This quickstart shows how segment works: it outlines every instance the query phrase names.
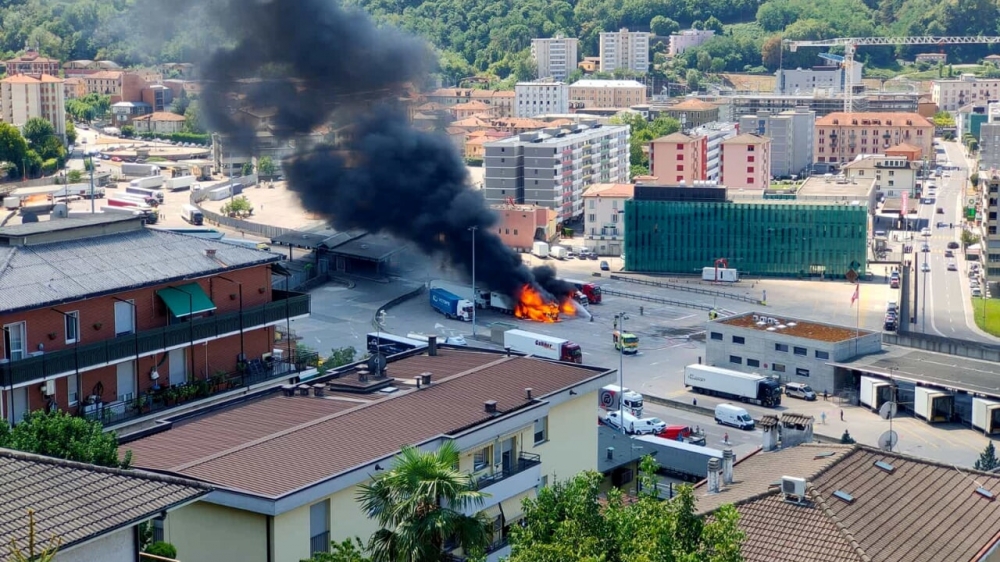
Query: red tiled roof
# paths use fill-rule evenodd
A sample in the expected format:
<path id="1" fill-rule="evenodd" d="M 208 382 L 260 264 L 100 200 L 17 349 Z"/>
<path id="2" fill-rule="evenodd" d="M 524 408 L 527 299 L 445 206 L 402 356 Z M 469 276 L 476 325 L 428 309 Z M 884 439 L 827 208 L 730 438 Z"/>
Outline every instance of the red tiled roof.
<path id="1" fill-rule="evenodd" d="M 526 406 L 525 388 L 532 387 L 537 398 L 601 375 L 597 369 L 492 353 L 441 349 L 436 357 L 417 355 L 388 364 L 388 375 L 408 382 L 421 373 L 430 372 L 435 382 L 422 390 L 402 391 L 388 398 L 366 404 L 352 404 L 346 407 L 341 400 L 309 397 L 273 397 L 246 404 L 237 404 L 225 410 L 184 422 L 171 429 L 122 446 L 133 451 L 133 461 L 136 467 L 171 471 L 178 474 L 267 497 L 278 497 L 394 453 L 407 444 L 416 444 L 487 420 L 483 402 L 495 399 L 499 413 Z"/>
<path id="2" fill-rule="evenodd" d="M 84 76 L 85 80 L 118 80 L 122 78 L 123 72 L 119 71 L 109 71 L 105 70 Z"/>
<path id="3" fill-rule="evenodd" d="M 862 121 L 879 121 L 881 126 L 890 126 L 887 122 L 891 120 L 893 126 L 933 127 L 934 125 L 926 118 L 916 113 L 898 112 L 868 112 L 848 114 L 841 112 L 835 112 L 817 119 L 815 124 L 821 126 L 835 126 L 834 121 L 839 121 L 836 126 L 874 126 L 874 122 L 870 125 L 862 125 Z M 911 125 L 907 125 L 907 121 L 911 121 Z M 856 120 L 858 125 L 852 124 Z"/>
<path id="4" fill-rule="evenodd" d="M 697 99 L 688 99 L 665 109 L 670 110 L 705 111 L 718 109 L 717 105 Z"/>

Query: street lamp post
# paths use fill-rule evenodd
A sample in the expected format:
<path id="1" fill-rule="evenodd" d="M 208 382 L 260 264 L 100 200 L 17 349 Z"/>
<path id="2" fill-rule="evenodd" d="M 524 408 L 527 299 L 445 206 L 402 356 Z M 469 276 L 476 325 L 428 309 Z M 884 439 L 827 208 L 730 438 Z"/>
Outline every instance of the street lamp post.
<path id="1" fill-rule="evenodd" d="M 624 386 L 623 365 L 624 347 L 622 337 L 625 332 L 624 321 L 628 319 L 627 315 L 623 311 L 615 317 L 618 333 L 619 363 L 619 377 L 620 381 L 619 388 L 619 421 L 621 432 L 626 434 L 624 416 L 624 398 L 623 400 Z"/>
<path id="2" fill-rule="evenodd" d="M 473 338 L 476 338 L 477 329 L 476 320 L 476 302 L 477 298 L 476 279 L 476 232 L 479 226 L 472 226 L 468 228 L 472 233 L 472 271 L 471 275 L 472 281 L 472 297 L 473 301 L 472 324 L 472 332 Z"/>

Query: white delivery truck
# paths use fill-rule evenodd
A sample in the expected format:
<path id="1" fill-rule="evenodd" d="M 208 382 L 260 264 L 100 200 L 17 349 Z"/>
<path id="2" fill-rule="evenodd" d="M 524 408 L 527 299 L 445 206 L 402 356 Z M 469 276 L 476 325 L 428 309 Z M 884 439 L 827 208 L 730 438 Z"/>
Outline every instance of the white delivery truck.
<path id="1" fill-rule="evenodd" d="M 582 351 L 578 345 L 568 340 L 522 330 L 509 330 L 504 333 L 504 347 L 517 352 L 555 360 L 582 364 Z"/>
<path id="2" fill-rule="evenodd" d="M 972 426 L 982 431 L 987 436 L 1000 432 L 1000 401 L 991 400 L 979 397 L 972 397 Z"/>
<path id="3" fill-rule="evenodd" d="M 165 183 L 165 189 L 172 191 L 182 191 L 191 189 L 195 182 L 195 177 L 192 175 L 183 176 L 168 178 Z"/>
<path id="4" fill-rule="evenodd" d="M 756 374 L 746 373 L 710 366 L 698 364 L 693 364 L 685 367 L 684 374 L 684 385 L 690 387 L 696 392 L 735 399 L 744 402 L 752 402 L 768 407 L 777 407 L 781 401 L 781 386 L 776 380 Z"/>
<path id="5" fill-rule="evenodd" d="M 739 274 L 737 269 L 727 268 L 704 267 L 702 273 L 702 279 L 707 281 L 730 282 L 739 282 Z"/>
<path id="6" fill-rule="evenodd" d="M 550 257 L 556 259 L 563 260 L 567 259 L 569 251 L 564 247 L 556 245 L 551 247 L 549 253 Z"/>
<path id="7" fill-rule="evenodd" d="M 891 386 L 889 382 L 882 379 L 872 377 L 862 376 L 860 379 L 860 392 L 859 399 L 861 404 L 868 407 L 872 410 L 877 411 L 886 402 L 891 401 Z"/>
<path id="8" fill-rule="evenodd" d="M 954 397 L 951 393 L 927 387 L 919 386 L 914 387 L 914 412 L 916 416 L 930 423 L 950 421 L 954 410 Z"/>
<path id="9" fill-rule="evenodd" d="M 745 408 L 726 403 L 715 406 L 714 418 L 717 423 L 734 427 L 745 430 L 752 430 L 755 426 L 755 422 Z"/>
<path id="10" fill-rule="evenodd" d="M 618 411 L 621 406 L 627 412 L 637 417 L 642 417 L 643 411 L 643 397 L 640 393 L 633 391 L 628 388 L 623 388 L 617 385 L 608 385 L 600 389 L 599 394 L 599 407 L 604 410 L 609 411 Z"/>
<path id="11" fill-rule="evenodd" d="M 546 242 L 538 241 L 534 241 L 532 248 L 532 253 L 535 257 L 544 259 L 549 257 L 549 246 Z"/>

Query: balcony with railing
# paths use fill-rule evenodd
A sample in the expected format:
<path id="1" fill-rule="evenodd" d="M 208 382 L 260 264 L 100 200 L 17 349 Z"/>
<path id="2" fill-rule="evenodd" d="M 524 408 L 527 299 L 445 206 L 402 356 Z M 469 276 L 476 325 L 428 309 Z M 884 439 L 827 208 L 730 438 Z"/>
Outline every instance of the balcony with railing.
<path id="1" fill-rule="evenodd" d="M 497 471 L 492 474 L 479 477 L 475 479 L 476 486 L 478 490 L 489 492 L 493 491 L 491 488 L 502 481 L 510 479 L 518 475 L 522 475 L 530 471 L 540 473 L 536 467 L 540 467 L 541 463 L 540 456 L 535 454 L 521 452 L 515 460 L 506 468 Z M 496 495 L 491 495 L 491 503 L 498 503 L 508 498 L 497 499 Z M 534 483 L 530 486 L 525 486 L 509 496 L 510 497 L 527 489 L 534 486 Z"/>
<path id="2" fill-rule="evenodd" d="M 210 340 L 280 322 L 290 318 L 310 314 L 310 295 L 290 292 L 287 298 L 229 313 L 218 314 L 150 330 L 146 330 L 53 352 L 45 353 L 0 365 L 0 384 L 7 386 L 45 379 L 88 370 L 177 347 Z"/>

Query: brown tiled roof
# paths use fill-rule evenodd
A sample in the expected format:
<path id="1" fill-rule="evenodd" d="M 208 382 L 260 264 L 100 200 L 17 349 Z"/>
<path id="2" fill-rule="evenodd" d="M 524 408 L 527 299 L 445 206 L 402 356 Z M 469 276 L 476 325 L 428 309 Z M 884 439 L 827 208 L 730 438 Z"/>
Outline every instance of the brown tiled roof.
<path id="1" fill-rule="evenodd" d="M 767 137 L 750 133 L 743 133 L 727 139 L 723 140 L 721 144 L 724 145 L 757 145 L 768 144 L 771 140 Z"/>
<path id="2" fill-rule="evenodd" d="M 463 127 L 485 127 L 489 126 L 489 123 L 476 115 L 472 115 L 463 119 L 452 122 L 452 126 Z"/>
<path id="3" fill-rule="evenodd" d="M 634 184 L 604 183 L 602 184 L 595 184 L 585 190 L 583 197 L 622 197 L 631 198 L 634 193 Z"/>
<path id="4" fill-rule="evenodd" d="M 919 152 L 923 150 L 919 147 L 909 143 L 904 142 L 885 150 L 888 151 L 900 151 Z"/>
<path id="5" fill-rule="evenodd" d="M 688 99 L 665 109 L 670 110 L 704 111 L 719 109 L 717 105 L 697 99 Z"/>
<path id="6" fill-rule="evenodd" d="M 96 80 L 118 80 L 122 78 L 123 72 L 119 71 L 109 71 L 105 70 L 84 76 L 85 80 L 91 79 Z"/>
<path id="7" fill-rule="evenodd" d="M 725 503 L 734 503 L 740 515 L 740 526 L 747 535 L 742 547 L 746 562 L 853 560 L 925 562 L 978 560 L 1000 537 L 1000 503 L 976 492 L 980 487 L 995 496 L 1000 494 L 1000 476 L 957 468 L 953 466 L 863 446 L 807 444 L 775 452 L 753 454 L 734 467 L 735 484 L 717 494 L 707 495 L 704 481 L 697 489 L 699 512 L 711 512 Z M 779 481 L 783 475 L 807 479 L 807 499 L 802 505 L 784 500 L 779 490 L 768 484 Z M 850 504 L 833 495 L 841 490 L 854 498 Z M 879 461 L 891 467 L 891 472 L 874 465 Z"/>
<path id="8" fill-rule="evenodd" d="M 854 126 L 852 121 L 857 120 L 859 126 L 875 126 L 873 125 L 861 125 L 863 120 L 874 121 L 879 121 L 882 126 L 888 126 L 887 121 L 892 120 L 892 126 L 908 126 L 933 127 L 932 123 L 926 118 L 916 113 L 898 112 L 869 112 L 848 114 L 841 112 L 835 112 L 817 119 L 815 125 L 822 126 L 834 126 L 834 120 L 838 121 L 838 126 Z M 912 125 L 907 125 L 906 121 L 911 121 Z"/>
<path id="9" fill-rule="evenodd" d="M 483 402 L 495 399 L 499 413 L 528 405 L 524 389 L 532 387 L 537 398 L 601 375 L 597 369 L 492 353 L 442 349 L 437 356 L 416 355 L 388 364 L 388 374 L 405 381 L 425 372 L 432 373 L 434 383 L 425 389 L 404 391 L 385 399 L 347 409 L 317 397 L 272 398 L 247 404 L 238 404 L 222 412 L 194 419 L 167 431 L 129 443 L 136 466 L 169 471 L 265 497 L 279 497 L 397 452 L 405 444 L 416 444 L 487 420 Z M 320 411 L 305 412 L 312 407 Z"/>
<path id="10" fill-rule="evenodd" d="M 210 492 L 209 486 L 174 477 L 101 467 L 4 449 L 0 449 L 0 542 L 6 548 L 14 538 L 24 549 L 28 535 L 27 509 L 33 509 L 37 536 L 46 543 L 51 536 L 60 537 L 62 552 L 74 545 L 154 517 L 162 512 L 182 505 Z"/>
<path id="11" fill-rule="evenodd" d="M 813 416 L 806 415 L 789 412 L 783 412 L 780 419 L 782 424 L 805 425 L 811 425 L 814 421 Z"/>
<path id="12" fill-rule="evenodd" d="M 490 105 L 478 100 L 474 100 L 472 101 L 466 102 L 454 105 L 449 108 L 453 111 L 466 110 L 474 110 L 487 111 L 493 108 Z"/>
<path id="13" fill-rule="evenodd" d="M 680 132 L 676 132 L 665 136 L 655 139 L 650 143 L 688 143 L 696 139 L 695 138 Z"/>

